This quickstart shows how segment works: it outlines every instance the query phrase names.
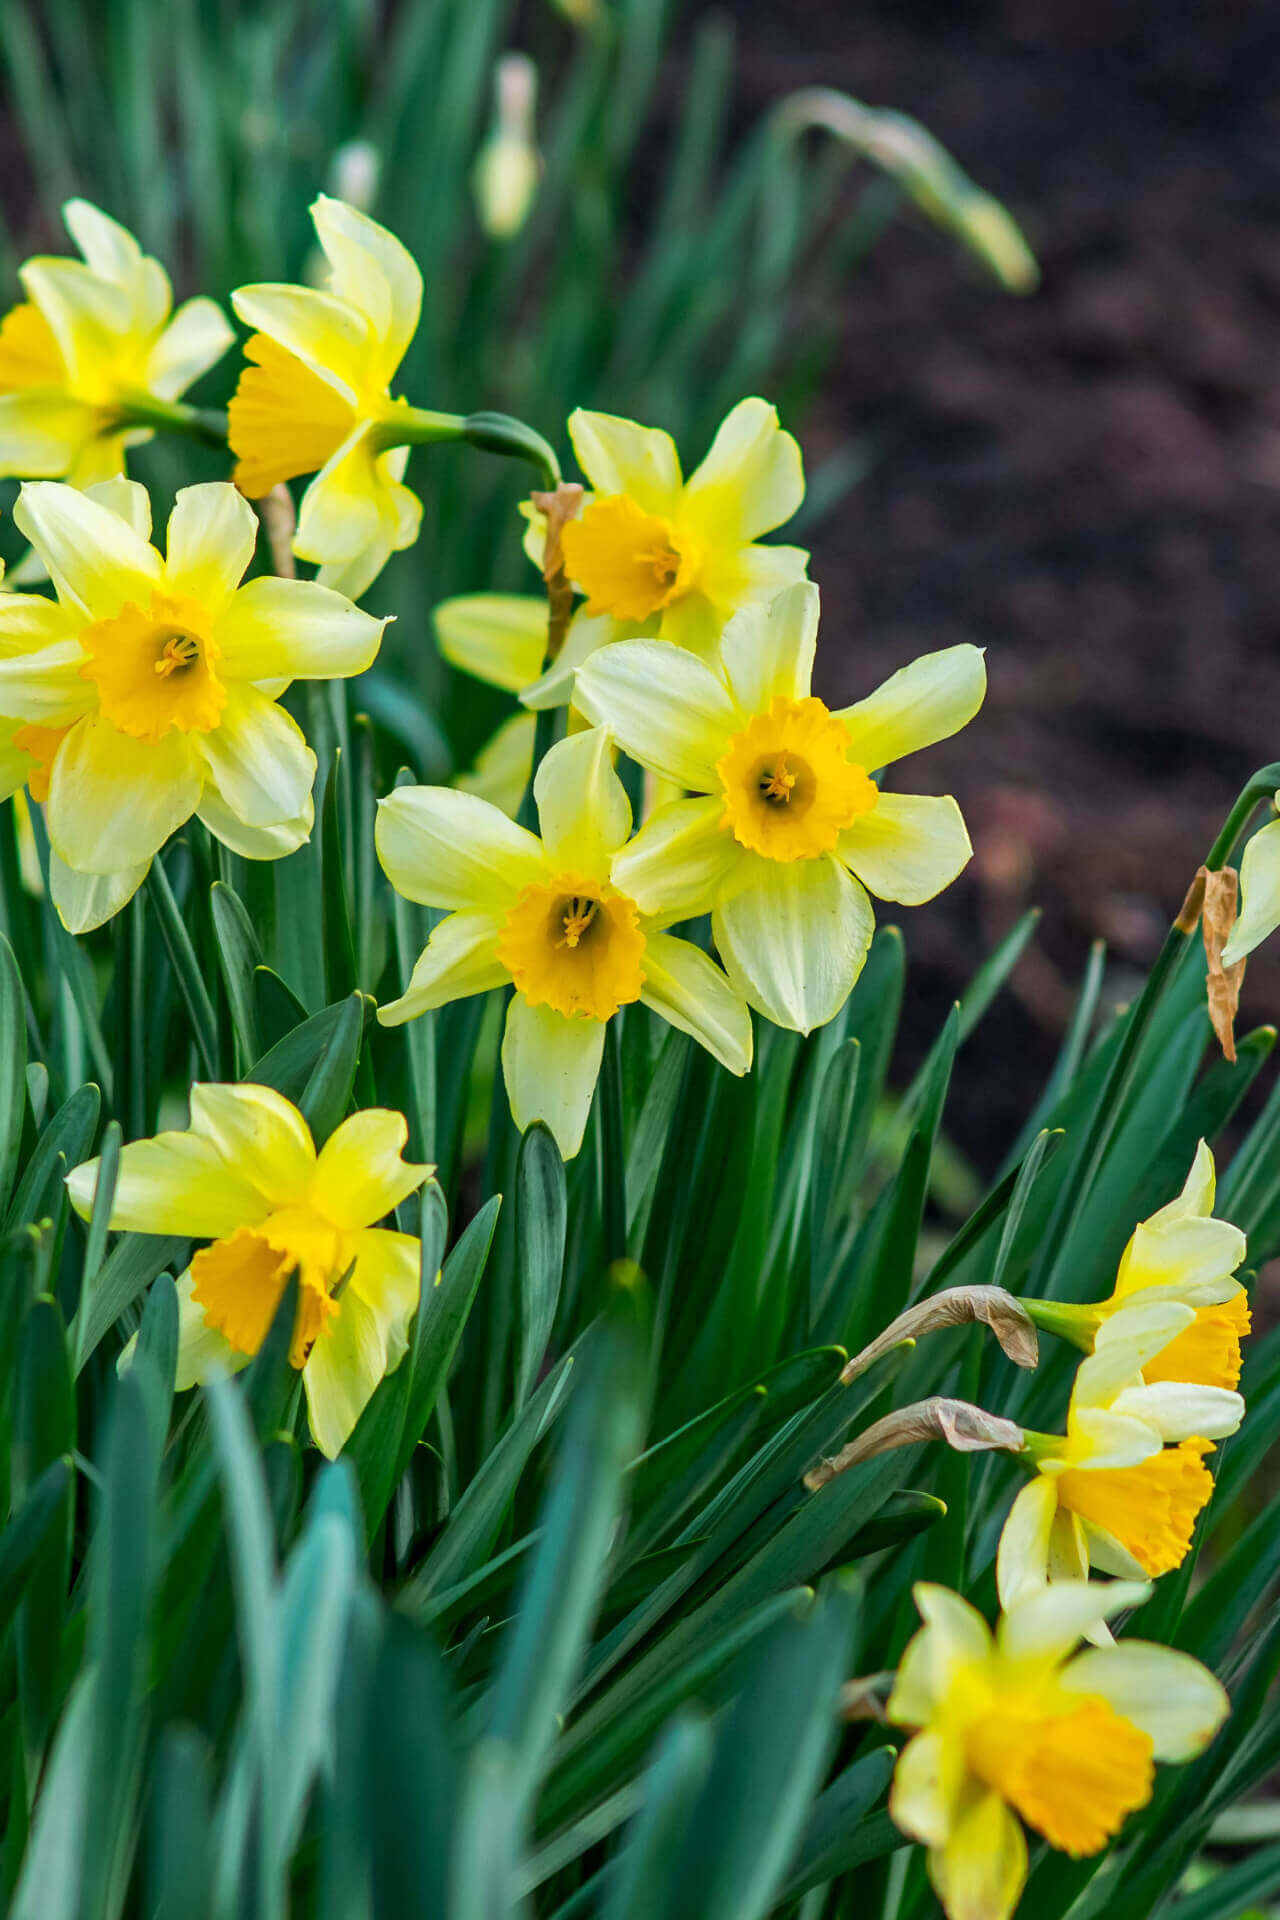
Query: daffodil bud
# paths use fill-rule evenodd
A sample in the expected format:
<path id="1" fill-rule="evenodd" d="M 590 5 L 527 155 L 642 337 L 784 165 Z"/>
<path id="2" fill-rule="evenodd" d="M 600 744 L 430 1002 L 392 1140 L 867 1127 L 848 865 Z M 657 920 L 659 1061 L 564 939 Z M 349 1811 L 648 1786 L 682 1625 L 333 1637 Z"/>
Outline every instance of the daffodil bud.
<path id="1" fill-rule="evenodd" d="M 537 70 L 533 61 L 522 52 L 502 55 L 495 68 L 495 107 L 493 125 L 475 163 L 473 184 L 481 225 L 492 238 L 505 241 L 518 233 L 528 216 L 543 166 L 534 139 L 534 117 L 537 88 Z"/>

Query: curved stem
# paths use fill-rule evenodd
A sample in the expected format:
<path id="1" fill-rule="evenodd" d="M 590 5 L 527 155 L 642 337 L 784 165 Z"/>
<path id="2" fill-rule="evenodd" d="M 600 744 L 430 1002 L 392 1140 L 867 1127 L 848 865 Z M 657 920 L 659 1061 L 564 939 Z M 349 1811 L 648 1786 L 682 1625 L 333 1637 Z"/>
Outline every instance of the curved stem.
<path id="1" fill-rule="evenodd" d="M 118 427 L 144 427 L 183 434 L 211 446 L 226 447 L 229 418 L 224 410 L 196 408 L 185 403 L 165 401 L 148 394 L 135 394 L 120 402 L 117 420 Z"/>

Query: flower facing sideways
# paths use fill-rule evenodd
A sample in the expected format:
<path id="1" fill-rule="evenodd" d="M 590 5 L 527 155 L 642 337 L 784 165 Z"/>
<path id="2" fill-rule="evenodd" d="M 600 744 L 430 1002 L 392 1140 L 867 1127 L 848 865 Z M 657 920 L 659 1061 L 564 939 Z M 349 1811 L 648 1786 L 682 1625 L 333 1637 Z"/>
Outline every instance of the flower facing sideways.
<path id="1" fill-rule="evenodd" d="M 194 814 L 230 848 L 250 858 L 275 858 L 295 850 L 310 834 L 315 757 L 277 697 L 291 679 L 350 677 L 373 662 L 384 625 L 317 583 L 262 578 L 239 584 L 254 554 L 258 522 L 248 503 L 227 483 L 213 483 L 180 490 L 168 528 L 166 558 L 149 543 L 150 509 L 145 489 L 121 478 L 85 494 L 59 483 L 29 483 L 21 492 L 14 518 L 49 570 L 58 596 L 0 595 L 0 712 L 22 721 L 14 742 L 28 757 L 24 774 L 33 797 L 45 801 L 52 854 L 51 889 L 61 917 L 76 932 L 101 924 L 131 897 L 163 843 Z"/>
<path id="2" fill-rule="evenodd" d="M 1155 1760 L 1185 1762 L 1203 1751 L 1226 1717 L 1230 1702 L 1217 1680 L 1192 1657 L 1163 1646 L 1133 1640 L 1077 1652 L 1080 1638 L 1102 1628 L 1107 1616 L 1140 1603 L 1151 1590 L 1145 1585 L 1070 1582 L 1039 1593 L 1006 1608 L 993 1636 L 981 1616 L 954 1592 L 932 1584 L 917 1584 L 914 1595 L 925 1624 L 905 1649 L 886 1711 L 892 1723 L 916 1730 L 897 1759 L 889 1813 L 901 1830 L 927 1847 L 930 1879 L 949 1920 L 1010 1920 L 1027 1877 L 1027 1844 L 1021 1822 L 1075 1859 L 1097 1853 L 1152 1796 Z"/>
<path id="3" fill-rule="evenodd" d="M 455 999 L 512 983 L 516 989 L 508 1011 L 502 1055 L 508 1097 L 517 1127 L 541 1120 L 550 1128 L 565 1159 L 580 1148 L 602 1056 L 606 1023 L 625 1005 L 641 1002 L 707 1047 L 732 1073 L 743 1074 L 751 1063 L 750 1015 L 719 969 L 702 951 L 662 930 L 665 923 L 642 915 L 615 875 L 630 826 L 630 803 L 611 764 L 607 736 L 596 728 L 564 739 L 544 756 L 535 781 L 541 840 L 474 795 L 447 788 L 400 788 L 380 804 L 376 833 L 378 857 L 397 891 L 411 900 L 448 910 L 419 958 L 404 996 L 378 1010 L 380 1022 L 396 1025 Z"/>
<path id="4" fill-rule="evenodd" d="M 422 505 L 402 481 L 409 449 L 396 445 L 392 423 L 406 403 L 390 396 L 390 384 L 417 328 L 422 296 L 421 274 L 409 253 L 388 231 L 344 202 L 320 195 L 310 211 L 329 267 L 327 291 L 279 283 L 244 286 L 231 296 L 236 315 L 253 333 L 245 348 L 248 361 L 229 409 L 229 439 L 237 459 L 236 484 L 252 499 L 297 476 L 315 474 L 302 499 L 293 550 L 300 558 L 320 564 L 319 580 L 356 598 L 372 583 L 392 553 L 411 545 L 418 534 Z"/>
<path id="5" fill-rule="evenodd" d="M 173 402 L 224 354 L 235 338 L 225 316 L 213 300 L 197 297 L 172 313 L 172 286 L 160 262 L 144 254 L 130 233 L 86 201 L 73 198 L 63 207 L 63 218 L 84 259 L 33 257 L 19 271 L 27 299 L 12 309 L 0 325 L 0 474 L 24 478 L 65 478 L 81 488 L 123 472 L 126 448 L 152 437 L 148 428 L 126 425 L 123 416 L 133 402 Z"/>
<path id="6" fill-rule="evenodd" d="M 1049 1581 L 1087 1578 L 1090 1566 L 1125 1578 L 1154 1578 L 1179 1566 L 1189 1549 L 1196 1519 L 1213 1491 L 1213 1478 L 1203 1463 L 1213 1441 L 1236 1431 L 1245 1408 L 1240 1395 L 1223 1387 L 1147 1378 L 1147 1369 L 1171 1339 L 1168 1303 L 1135 1304 L 1105 1320 L 1098 1330 L 1093 1353 L 1078 1368 L 1068 1411 L 1066 1436 L 1024 1434 L 1025 1460 L 1036 1476 L 1016 1497 L 1002 1533 L 997 1556 L 997 1583 L 1005 1607 Z"/>
<path id="7" fill-rule="evenodd" d="M 319 1151 L 299 1110 L 276 1091 L 257 1085 L 194 1085 L 191 1090 L 189 1127 L 123 1147 L 109 1223 L 113 1229 L 206 1240 L 179 1280 L 179 1389 L 245 1365 L 264 1341 L 291 1274 L 297 1271 L 299 1288 L 290 1359 L 302 1375 L 313 1437 L 329 1458 L 339 1453 L 377 1386 L 401 1361 L 420 1290 L 420 1243 L 415 1237 L 375 1225 L 421 1186 L 432 1170 L 401 1159 L 408 1129 L 401 1114 L 374 1108 L 345 1119 Z M 72 1203 L 83 1218 L 92 1217 L 100 1162 L 93 1160 L 72 1171 L 67 1182 Z"/>
<path id="8" fill-rule="evenodd" d="M 954 799 L 880 792 L 871 771 L 956 732 L 977 712 L 986 691 L 982 651 L 964 644 L 914 661 L 859 704 L 833 713 L 810 692 L 818 619 L 818 589 L 803 582 L 735 616 L 723 634 L 722 674 L 689 654 L 646 641 L 622 642 L 594 654 L 577 672 L 574 702 L 591 720 L 607 727 L 625 751 L 656 774 L 699 796 L 662 806 L 646 824 L 618 862 L 618 880 L 644 912 L 675 920 L 711 910 L 714 939 L 730 979 L 751 1005 L 780 1026 L 807 1032 L 831 1019 L 847 998 L 865 959 L 875 924 L 868 893 L 908 905 L 927 901 L 957 877 L 971 856 L 968 834 Z"/>
<path id="9" fill-rule="evenodd" d="M 612 416 L 577 410 L 568 424 L 579 465 L 595 490 L 563 532 L 564 565 L 575 587 L 587 597 L 574 613 L 563 650 L 543 674 L 546 633 L 545 597 L 483 594 L 461 596 L 436 608 L 436 624 L 442 650 L 454 665 L 519 694 L 530 708 L 564 705 L 572 695 L 574 670 L 600 647 L 625 638 L 656 637 L 711 658 L 727 621 L 742 607 L 764 601 L 805 576 L 809 556 L 800 548 L 762 543 L 760 536 L 792 518 L 805 496 L 799 444 L 779 426 L 776 410 L 761 398 L 744 399 L 726 416 L 703 463 L 684 481 L 677 449 L 669 434 Z M 532 557 L 541 564 L 541 529 L 535 521 L 527 542 Z"/>
<path id="10" fill-rule="evenodd" d="M 1107 1301 L 1088 1305 L 1031 1299 L 1024 1303 L 1037 1324 L 1092 1352 L 1099 1329 L 1114 1315 L 1140 1305 L 1163 1316 L 1169 1340 L 1141 1369 L 1145 1383 L 1175 1382 L 1234 1390 L 1241 1374 L 1241 1341 L 1252 1327 L 1246 1289 L 1235 1275 L 1247 1256 L 1247 1241 L 1239 1227 L 1214 1217 L 1215 1173 L 1213 1154 L 1202 1139 L 1180 1195 L 1136 1227 L 1120 1263 L 1115 1288 Z"/>

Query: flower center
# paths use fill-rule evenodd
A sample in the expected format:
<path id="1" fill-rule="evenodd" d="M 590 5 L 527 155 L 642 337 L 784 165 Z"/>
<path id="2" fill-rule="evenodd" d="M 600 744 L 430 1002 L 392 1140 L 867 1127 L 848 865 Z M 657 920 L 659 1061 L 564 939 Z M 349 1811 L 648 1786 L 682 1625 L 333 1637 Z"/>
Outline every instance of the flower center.
<path id="1" fill-rule="evenodd" d="M 227 695 L 213 668 L 221 653 L 207 631 L 207 613 L 197 602 L 157 593 L 146 610 L 128 603 L 115 618 L 92 623 L 80 637 L 89 658 L 79 670 L 82 677 L 97 684 L 101 713 L 121 732 L 141 740 L 156 741 L 174 729 L 184 732 L 210 732 L 218 726 Z"/>
<path id="2" fill-rule="evenodd" d="M 1041 1699 L 1001 1698 L 971 1726 L 966 1742 L 969 1767 L 1054 1846 L 1076 1858 L 1098 1853 L 1132 1811 L 1149 1801 L 1153 1784 L 1152 1741 L 1099 1697 L 1070 1695 L 1058 1692 L 1058 1711 Z"/>
<path id="3" fill-rule="evenodd" d="M 1146 1384 L 1167 1381 L 1234 1389 L 1238 1386 L 1242 1367 L 1241 1339 L 1251 1331 L 1251 1318 L 1246 1290 L 1242 1287 L 1230 1300 L 1220 1305 L 1199 1309 L 1193 1322 L 1141 1370 Z"/>
<path id="4" fill-rule="evenodd" d="M 587 615 L 608 614 L 620 620 L 645 620 L 688 591 L 694 583 L 700 562 L 687 541 L 678 545 L 670 522 L 644 511 L 628 494 L 603 496 L 589 503 L 578 520 L 568 522 L 563 531 L 563 547 L 568 574 L 588 596 Z"/>
<path id="5" fill-rule="evenodd" d="M 1179 1566 L 1189 1549 L 1196 1519 L 1213 1492 L 1213 1480 L 1201 1457 L 1213 1450 L 1210 1442 L 1196 1438 L 1165 1449 L 1133 1467 L 1090 1470 L 1079 1467 L 1065 1471 L 1056 1479 L 1060 1503 L 1119 1542 L 1153 1579 Z"/>
<path id="6" fill-rule="evenodd" d="M 280 1208 L 258 1228 L 243 1228 L 197 1253 L 191 1261 L 193 1296 L 203 1309 L 205 1321 L 242 1354 L 256 1354 L 268 1332 L 291 1272 L 297 1267 L 300 1285 L 289 1361 L 301 1369 L 316 1339 L 326 1331 L 338 1308 L 335 1288 L 352 1262 L 346 1238 L 308 1206 Z"/>
<path id="7" fill-rule="evenodd" d="M 605 885 L 568 873 L 549 883 L 524 887 L 507 916 L 498 943 L 498 955 L 520 993 L 530 1005 L 549 1005 L 564 1016 L 608 1021 L 621 1005 L 637 1000 L 642 990 L 645 941 L 634 902 Z"/>
<path id="8" fill-rule="evenodd" d="M 721 823 L 742 845 L 772 860 L 810 859 L 834 849 L 843 830 L 878 802 L 878 789 L 863 768 L 850 760 L 848 731 L 815 696 L 797 701 L 779 696 L 731 739 L 717 767 L 725 799 Z"/>

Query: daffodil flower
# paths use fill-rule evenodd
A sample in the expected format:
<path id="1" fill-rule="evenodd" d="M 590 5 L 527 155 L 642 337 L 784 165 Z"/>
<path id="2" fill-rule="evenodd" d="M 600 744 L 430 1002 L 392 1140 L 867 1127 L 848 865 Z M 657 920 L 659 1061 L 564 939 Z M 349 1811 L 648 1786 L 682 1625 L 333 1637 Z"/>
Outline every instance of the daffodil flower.
<path id="1" fill-rule="evenodd" d="M 190 1091 L 190 1125 L 122 1148 L 109 1221 L 111 1229 L 208 1241 L 179 1278 L 179 1390 L 244 1366 L 263 1344 L 291 1274 L 296 1271 L 300 1288 L 289 1359 L 302 1375 L 313 1437 L 329 1458 L 340 1452 L 381 1379 L 401 1362 L 420 1291 L 420 1243 L 416 1237 L 376 1225 L 420 1187 L 433 1169 L 402 1160 L 408 1130 L 402 1114 L 370 1109 L 345 1119 L 318 1152 L 304 1117 L 285 1097 L 265 1086 L 195 1084 Z M 71 1202 L 82 1217 L 92 1218 L 100 1164 L 95 1158 L 66 1177 Z"/>
<path id="2" fill-rule="evenodd" d="M 1100 1328 L 1114 1315 L 1142 1304 L 1153 1315 L 1148 1324 L 1168 1326 L 1168 1343 L 1141 1367 L 1143 1380 L 1235 1389 L 1241 1374 L 1241 1341 L 1251 1328 L 1247 1291 L 1235 1275 L 1247 1256 L 1246 1237 L 1236 1225 L 1213 1217 L 1216 1181 L 1213 1154 L 1202 1139 L 1180 1195 L 1136 1227 L 1120 1263 L 1115 1288 L 1107 1301 L 1088 1305 L 1035 1299 L 1023 1303 L 1037 1324 L 1092 1352 Z"/>
<path id="3" fill-rule="evenodd" d="M 643 915 L 615 877 L 630 826 L 630 806 L 611 763 L 607 736 L 596 728 L 564 739 L 545 755 L 534 782 L 542 839 L 474 795 L 447 788 L 400 788 L 380 804 L 375 837 L 380 861 L 396 889 L 408 899 L 448 910 L 419 959 L 403 997 L 378 1009 L 380 1022 L 394 1026 L 453 999 L 513 984 L 501 1056 L 513 1119 L 521 1129 L 540 1119 L 550 1128 L 566 1160 L 580 1148 L 602 1057 L 606 1023 L 625 1005 L 641 1002 L 707 1047 L 733 1074 L 744 1074 L 751 1062 L 752 1037 L 748 1011 L 706 953 L 663 930 L 667 922 Z"/>
<path id="4" fill-rule="evenodd" d="M 1280 820 L 1272 820 L 1246 843 L 1240 866 L 1241 911 L 1222 951 L 1222 964 L 1226 969 L 1243 959 L 1265 940 L 1280 924 Z"/>
<path id="5" fill-rule="evenodd" d="M 966 644 L 918 659 L 857 705 L 833 712 L 810 692 L 818 619 L 818 589 L 803 582 L 736 616 L 723 633 L 723 674 L 685 652 L 647 641 L 622 642 L 594 654 L 577 672 L 574 703 L 638 762 L 696 795 L 657 810 L 618 861 L 618 879 L 644 912 L 674 920 L 712 910 L 714 939 L 730 979 L 748 1002 L 778 1025 L 806 1032 L 829 1021 L 844 1003 L 863 965 L 875 925 L 869 894 L 911 905 L 927 901 L 958 876 L 972 854 L 966 827 L 955 799 L 881 792 L 870 772 L 958 731 L 979 709 L 986 689 L 982 652 Z"/>
<path id="6" fill-rule="evenodd" d="M 168 527 L 166 558 L 150 542 L 150 508 L 145 488 L 119 478 L 88 495 L 50 481 L 25 485 L 14 518 L 48 568 L 58 599 L 29 594 L 0 596 L 0 711 L 23 721 L 14 743 L 32 757 L 27 786 L 45 805 L 52 852 L 51 889 L 59 913 L 74 932 L 100 925 L 130 899 L 165 840 L 195 813 L 222 842 L 249 858 L 274 859 L 295 850 L 311 832 L 315 758 L 297 725 L 276 700 L 291 679 L 353 676 L 374 660 L 384 624 L 318 584 L 264 577 L 239 585 L 255 551 L 257 520 L 247 501 L 229 484 L 213 483 L 180 490 Z"/>
<path id="7" fill-rule="evenodd" d="M 997 1556 L 997 1583 L 1004 1606 L 1055 1579 L 1086 1579 L 1090 1567 L 1126 1578 L 1154 1578 L 1179 1566 L 1189 1549 L 1196 1519 L 1213 1492 L 1213 1478 L 1203 1463 L 1214 1441 L 1235 1431 L 1244 1415 L 1244 1400 L 1228 1388 L 1147 1377 L 1146 1367 L 1169 1343 L 1168 1303 L 1137 1303 L 1105 1319 L 1098 1329 L 1093 1353 L 1078 1366 L 1068 1411 L 1066 1436 L 1025 1433 L 1025 1460 L 1036 1476 L 1016 1497 L 1002 1533 Z"/>
<path id="8" fill-rule="evenodd" d="M 675 443 L 667 433 L 612 416 L 577 410 L 568 425 L 579 465 L 595 490 L 562 534 L 568 576 L 587 599 L 576 609 L 561 655 L 543 672 L 546 637 L 545 597 L 483 594 L 459 596 L 435 609 L 440 648 L 452 664 L 518 694 L 533 709 L 564 705 L 571 697 L 575 670 L 598 648 L 623 639 L 657 637 L 712 660 L 727 621 L 743 607 L 771 600 L 785 587 L 804 578 L 809 554 L 797 547 L 763 544 L 759 537 L 790 519 L 804 499 L 804 478 L 799 446 L 778 424 L 776 409 L 758 397 L 741 401 L 722 422 L 707 457 L 685 483 Z M 532 559 L 542 565 L 541 526 L 535 517 L 525 543 Z"/>
<path id="9" fill-rule="evenodd" d="M 886 1710 L 892 1723 L 916 1730 L 897 1760 L 888 1808 L 899 1829 L 928 1848 L 928 1876 L 949 1920 L 1011 1920 L 1027 1876 L 1028 1852 L 1023 1824 L 1074 1859 L 1100 1852 L 1153 1793 L 1154 1761 L 1187 1762 L 1205 1750 L 1230 1711 L 1220 1683 L 1191 1655 L 1138 1640 L 1077 1651 L 1081 1637 L 1101 1628 L 1108 1616 L 1146 1600 L 1148 1585 L 1067 1582 L 1007 1607 L 993 1635 L 976 1609 L 947 1588 L 921 1583 L 913 1593 L 925 1624 L 906 1647 Z"/>
<path id="10" fill-rule="evenodd" d="M 172 286 L 162 264 L 144 253 L 128 231 L 86 201 L 73 198 L 63 208 L 63 219 L 83 258 L 36 257 L 18 271 L 27 298 L 8 313 L 0 327 L 0 475 L 28 478 L 65 478 L 81 488 L 124 472 L 126 448 L 151 438 L 148 427 L 126 424 L 130 409 L 149 401 L 172 403 L 225 353 L 235 338 L 228 320 L 213 300 L 198 297 L 172 312 Z"/>
<path id="11" fill-rule="evenodd" d="M 229 439 L 237 459 L 236 484 L 252 499 L 299 475 L 316 475 L 303 496 L 293 546 L 299 558 L 320 564 L 319 581 L 356 598 L 373 582 L 392 552 L 411 546 L 418 533 L 422 504 L 402 482 L 409 448 L 394 441 L 394 422 L 406 403 L 391 397 L 390 385 L 418 326 L 422 291 L 421 273 L 409 253 L 394 236 L 356 208 L 321 194 L 310 209 L 318 239 L 329 266 L 327 291 L 280 283 L 244 286 L 231 296 L 235 313 L 253 333 L 245 348 L 248 361 L 229 409 Z"/>

